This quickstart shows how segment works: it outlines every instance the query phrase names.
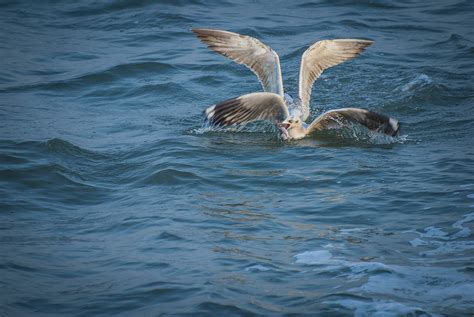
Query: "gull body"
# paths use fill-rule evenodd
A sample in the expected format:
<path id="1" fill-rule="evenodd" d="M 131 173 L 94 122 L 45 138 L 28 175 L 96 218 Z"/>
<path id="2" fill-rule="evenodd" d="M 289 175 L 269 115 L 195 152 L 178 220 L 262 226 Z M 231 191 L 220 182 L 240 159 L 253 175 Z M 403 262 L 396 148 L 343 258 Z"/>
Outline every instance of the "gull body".
<path id="1" fill-rule="evenodd" d="M 397 120 L 381 114 L 360 108 L 344 108 L 327 111 L 318 117 L 309 124 L 305 123 L 309 116 L 310 101 L 311 91 L 314 83 L 325 69 L 332 67 L 355 57 L 373 43 L 371 40 L 349 39 L 323 40 L 312 44 L 303 54 L 300 67 L 298 97 L 295 101 L 288 94 L 284 93 L 279 57 L 272 49 L 255 38 L 226 31 L 209 29 L 192 29 L 198 38 L 216 52 L 246 66 L 256 74 L 262 85 L 264 92 L 256 92 L 230 99 L 209 107 L 205 111 L 206 120 L 213 126 L 227 126 L 244 124 L 255 121 L 266 120 L 273 122 L 279 130 L 282 139 L 300 139 L 314 132 L 341 127 L 348 123 L 360 124 L 371 130 L 394 136 L 399 133 L 399 124 Z"/>

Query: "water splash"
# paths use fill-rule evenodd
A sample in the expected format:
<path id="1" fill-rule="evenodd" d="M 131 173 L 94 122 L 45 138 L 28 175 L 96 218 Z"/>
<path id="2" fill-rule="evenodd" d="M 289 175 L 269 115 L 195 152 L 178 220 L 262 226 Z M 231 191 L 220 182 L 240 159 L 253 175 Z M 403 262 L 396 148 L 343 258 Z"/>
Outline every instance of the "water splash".
<path id="1" fill-rule="evenodd" d="M 348 142 L 348 144 L 373 145 L 379 145 L 402 144 L 409 141 L 408 135 L 391 136 L 380 132 L 370 130 L 367 128 L 361 125 L 348 122 L 338 122 L 340 127 L 320 132 L 313 133 L 305 138 L 321 140 L 327 142 Z M 210 133 L 273 133 L 277 134 L 277 129 L 271 124 L 267 122 L 256 122 L 244 125 L 219 126 L 213 125 L 208 122 L 204 122 L 200 128 L 191 129 L 189 133 L 198 135 L 202 135 Z M 291 142 L 297 142 L 301 140 L 291 140 Z"/>
<path id="2" fill-rule="evenodd" d="M 372 145 L 380 145 L 401 144 L 409 141 L 408 135 L 391 136 L 380 132 L 370 130 L 362 125 L 348 122 L 338 122 L 340 127 L 312 134 L 313 138 L 315 138 L 326 141 L 339 141 L 348 142 L 349 144 Z"/>
<path id="3" fill-rule="evenodd" d="M 422 73 L 423 74 L 420 74 L 416 77 L 406 84 L 400 87 L 399 89 L 404 92 L 410 91 L 414 91 L 427 86 L 431 85 L 433 82 L 432 78 L 427 75 Z"/>
<path id="4" fill-rule="evenodd" d="M 223 132 L 234 133 L 275 133 L 276 131 L 274 126 L 268 122 L 263 121 L 237 125 L 238 124 L 227 126 L 222 126 L 214 125 L 205 120 L 200 128 L 190 130 L 191 133 L 200 135 L 208 133 L 219 133 Z"/>

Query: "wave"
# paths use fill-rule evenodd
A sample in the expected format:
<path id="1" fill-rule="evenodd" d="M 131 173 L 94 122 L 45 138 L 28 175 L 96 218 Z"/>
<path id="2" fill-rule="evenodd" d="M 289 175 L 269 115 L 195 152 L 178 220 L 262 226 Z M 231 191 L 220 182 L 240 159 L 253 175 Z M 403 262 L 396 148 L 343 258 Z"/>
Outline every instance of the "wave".
<path id="1" fill-rule="evenodd" d="M 443 16 L 443 17 L 449 14 L 458 14 L 461 12 L 465 12 L 466 14 L 470 14 L 472 7 L 472 2 L 469 0 L 460 0 L 456 1 L 443 2 L 437 3 L 437 6 L 434 8 L 430 6 L 425 10 L 423 12 L 427 14 L 434 14 Z"/>
<path id="2" fill-rule="evenodd" d="M 171 168 L 166 168 L 157 171 L 148 176 L 140 182 L 144 184 L 155 185 L 195 185 L 199 184 L 203 179 L 194 173 Z"/>
<path id="3" fill-rule="evenodd" d="M 101 160 L 110 158 L 110 156 L 95 151 L 89 150 L 73 144 L 65 140 L 59 138 L 55 138 L 44 142 L 39 143 L 49 152 L 57 155 L 73 157 L 95 160 Z"/>
<path id="4" fill-rule="evenodd" d="M 131 63 L 116 65 L 107 69 L 97 71 L 71 78 L 47 82 L 46 83 L 40 82 L 30 84 L 7 87 L 0 89 L 0 93 L 23 92 L 23 91 L 36 90 L 71 91 L 69 90 L 83 89 L 88 86 L 96 87 L 99 84 L 105 84 L 124 79 L 142 77 L 146 75 L 151 75 L 156 76 L 169 74 L 175 71 L 176 67 L 172 64 L 156 62 L 134 62 L 136 63 Z"/>
<path id="5" fill-rule="evenodd" d="M 15 161 L 15 157 L 18 159 L 20 163 L 34 162 L 33 157 L 39 158 L 44 157 L 47 155 L 52 155 L 49 157 L 74 157 L 95 160 L 107 159 L 111 157 L 107 154 L 87 149 L 60 138 L 54 138 L 46 141 L 23 141 L 3 140 L 1 141 L 2 145 L 3 155 L 11 156 Z"/>
<path id="6" fill-rule="evenodd" d="M 230 304 L 220 303 L 216 301 L 204 301 L 199 304 L 197 308 L 197 314 L 213 315 L 218 311 L 221 316 L 250 316 L 255 315 L 255 313 L 246 309 L 240 307 L 236 305 Z"/>
<path id="7" fill-rule="evenodd" d="M 31 194 L 24 196 L 24 205 L 26 209 L 37 208 L 41 209 L 56 206 L 68 206 L 62 208 L 72 208 L 76 205 L 90 205 L 103 201 L 110 192 L 109 187 L 101 180 L 97 168 L 102 166 L 103 162 L 111 159 L 107 155 L 82 148 L 62 139 L 52 139 L 45 142 L 36 141 L 26 142 L 12 142 L 3 149 L 2 156 L 10 157 L 9 164 L 4 165 L 0 170 L 0 174 L 3 179 L 9 182 L 11 188 L 19 192 L 26 191 Z M 9 196 L 4 202 L 12 207 L 19 205 L 14 202 L 15 196 Z"/>
<path id="8" fill-rule="evenodd" d="M 340 311 L 342 307 L 350 310 L 353 316 L 430 316 L 431 314 L 419 307 L 403 304 L 393 300 L 374 300 L 367 298 L 363 300 L 347 299 L 344 298 L 332 301 L 325 301 L 324 304 L 329 305 L 331 304 Z"/>
<path id="9" fill-rule="evenodd" d="M 1 141 L 0 244 L 3 305 L 0 314 L 13 315 L 263 315 L 466 315 L 472 311 L 473 277 L 474 187 L 460 188 L 462 184 L 472 183 L 472 82 L 472 31 L 467 27 L 472 6 L 470 1 L 456 0 L 445 3 L 386 0 L 279 2 L 273 5 L 257 1 L 162 0 L 122 0 L 62 2 L 7 1 L 3 1 L 1 47 L 7 52 L 0 76 L 2 136 L 16 141 Z M 265 124 L 220 131 L 200 126 L 205 105 L 262 88 L 250 70 L 208 50 L 189 30 L 194 27 L 218 28 L 254 35 L 280 54 L 285 87 L 291 93 L 296 93 L 301 56 L 310 43 L 326 38 L 369 37 L 377 43 L 355 60 L 325 71 L 313 88 L 312 117 L 325 110 L 343 107 L 363 107 L 397 118 L 402 124 L 400 137 L 392 138 L 352 126 L 289 142 L 279 140 L 274 126 Z"/>
<path id="10" fill-rule="evenodd" d="M 399 90 L 403 92 L 414 91 L 418 91 L 423 89 L 432 85 L 433 81 L 432 78 L 425 74 L 419 74 L 418 76 L 414 78 L 404 85 L 398 88 Z"/>
<path id="11" fill-rule="evenodd" d="M 149 7 L 155 5 L 167 5 L 175 7 L 179 7 L 187 5 L 196 5 L 203 4 L 203 1 L 195 0 L 160 0 L 159 2 L 151 0 L 116 0 L 103 3 L 97 3 L 79 4 L 75 7 L 70 5 L 68 9 L 63 10 L 63 14 L 73 17 L 81 17 L 98 15 L 103 14 L 109 14 L 118 11 L 123 11 L 139 9 L 140 8 L 145 10 Z"/>
<path id="12" fill-rule="evenodd" d="M 445 45 L 451 49 L 452 49 L 454 45 L 459 49 L 472 49 L 473 47 L 473 42 L 462 36 L 458 34 L 454 33 L 450 34 L 448 39 L 439 41 L 434 43 L 430 43 L 430 46 L 434 46 L 437 47 Z"/>
<path id="13" fill-rule="evenodd" d="M 366 8 L 391 9 L 398 9 L 410 7 L 410 4 L 403 4 L 398 1 L 394 0 L 384 0 L 378 1 L 366 0 L 354 2 L 349 0 L 338 1 L 337 3 L 333 3 L 332 1 L 328 0 L 322 0 L 324 1 L 311 2 L 307 2 L 295 5 L 293 6 L 296 8 L 308 9 L 313 8 L 319 8 L 327 6 L 329 7 L 336 6 L 344 6 L 357 7 L 361 9 Z"/>
<path id="14" fill-rule="evenodd" d="M 134 86 L 134 87 L 128 89 L 118 85 L 108 86 L 104 87 L 100 85 L 95 86 L 83 94 L 83 97 L 92 98 L 108 98 L 113 100 L 136 97 L 144 97 L 149 96 L 155 102 L 157 94 L 169 95 L 159 101 L 170 102 L 183 99 L 188 100 L 194 98 L 193 93 L 183 86 L 179 84 L 171 82 L 167 82 L 165 83 L 154 83 Z"/>
<path id="15" fill-rule="evenodd" d="M 442 84 L 436 81 L 430 76 L 423 73 L 415 75 L 410 75 L 409 77 L 401 79 L 393 91 L 398 94 L 397 99 L 412 102 L 422 101 L 429 100 L 444 99 L 447 97 L 452 97 L 449 88 Z"/>
<path id="16" fill-rule="evenodd" d="M 61 208 L 69 209 L 76 205 L 90 205 L 102 201 L 107 196 L 108 190 L 92 181 L 88 180 L 86 176 L 63 165 L 51 162 L 49 163 L 32 163 L 27 166 L 21 166 L 14 168 L 0 169 L 1 178 L 9 182 L 10 188 L 14 188 L 19 192 L 26 191 L 30 193 L 25 198 L 27 202 L 33 201 L 35 205 L 39 203 L 44 208 L 57 205 Z"/>
<path id="17" fill-rule="evenodd" d="M 167 282 L 156 281 L 156 279 L 152 278 L 153 282 L 147 282 L 151 279 L 145 280 L 144 284 L 136 285 L 132 282 L 128 283 L 134 286 L 124 288 L 121 292 L 116 292 L 108 290 L 101 295 L 90 300 L 88 304 L 80 308 L 88 315 L 99 315 L 104 313 L 104 311 L 116 315 L 126 314 L 139 315 L 154 315 L 160 311 L 167 311 L 174 306 L 174 311 L 180 310 L 181 304 L 184 300 L 197 295 L 202 291 L 202 287 L 192 287 L 189 283 Z M 120 274 L 120 267 L 115 273 Z"/>

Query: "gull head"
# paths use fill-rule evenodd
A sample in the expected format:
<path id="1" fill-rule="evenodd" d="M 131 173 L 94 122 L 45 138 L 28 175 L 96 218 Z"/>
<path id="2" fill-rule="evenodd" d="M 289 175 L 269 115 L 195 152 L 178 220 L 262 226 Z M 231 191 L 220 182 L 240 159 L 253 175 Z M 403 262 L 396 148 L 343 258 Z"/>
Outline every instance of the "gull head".
<path id="1" fill-rule="evenodd" d="M 304 137 L 306 134 L 305 128 L 304 128 L 302 119 L 298 116 L 290 116 L 279 124 L 278 126 L 281 132 L 280 137 L 283 139 L 298 139 Z"/>

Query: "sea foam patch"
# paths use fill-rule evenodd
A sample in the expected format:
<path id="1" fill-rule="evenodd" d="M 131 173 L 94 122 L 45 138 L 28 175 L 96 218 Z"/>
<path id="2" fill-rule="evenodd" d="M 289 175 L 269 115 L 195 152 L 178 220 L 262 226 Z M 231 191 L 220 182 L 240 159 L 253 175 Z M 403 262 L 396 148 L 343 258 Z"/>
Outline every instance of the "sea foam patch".
<path id="1" fill-rule="evenodd" d="M 318 250 L 314 251 L 306 251 L 294 256 L 297 260 L 295 262 L 299 264 L 321 266 L 314 269 L 313 272 L 322 273 L 338 272 L 338 273 L 343 275 L 350 279 L 358 279 L 369 273 L 392 273 L 391 268 L 383 263 L 377 262 L 373 262 L 349 261 L 342 259 L 335 258 L 332 253 L 326 250 Z"/>
<path id="2" fill-rule="evenodd" d="M 404 304 L 393 301 L 367 301 L 346 299 L 335 301 L 330 304 L 335 304 L 353 310 L 353 316 L 358 317 L 373 316 L 373 317 L 418 316 L 433 316 L 435 315 L 425 313 L 421 308 L 413 306 L 409 306 Z"/>
<path id="3" fill-rule="evenodd" d="M 398 298 L 410 301 L 414 298 L 422 302 L 434 302 L 443 303 L 444 306 L 452 306 L 461 309 L 467 309 L 472 306 L 474 299 L 474 281 L 471 276 L 453 268 L 438 267 L 410 266 L 397 266 L 393 265 L 389 267 L 397 274 L 385 275 L 375 275 L 369 276 L 367 283 L 357 288 L 351 290 L 374 295 L 378 294 L 385 296 L 389 295 Z"/>
<path id="4" fill-rule="evenodd" d="M 350 261 L 340 257 L 336 258 L 328 250 L 304 251 L 295 255 L 296 263 L 315 266 L 314 270 L 301 272 L 306 274 L 313 273 L 332 273 L 345 282 L 360 283 L 357 287 L 349 288 L 348 292 L 371 298 L 397 298 L 399 302 L 375 300 L 368 301 L 360 300 L 344 299 L 328 302 L 333 305 L 340 305 L 346 308 L 353 309 L 354 316 L 403 316 L 407 315 L 424 316 L 438 316 L 414 305 L 414 299 L 418 302 L 441 302 L 443 307 L 454 307 L 463 311 L 470 310 L 474 301 L 474 280 L 470 274 L 455 268 L 431 266 L 390 265 L 378 262 L 370 262 Z"/>
<path id="5" fill-rule="evenodd" d="M 325 250 L 317 250 L 315 251 L 308 251 L 298 254 L 294 256 L 296 259 L 296 263 L 302 264 L 313 265 L 322 265 L 331 263 L 332 255 L 329 251 Z"/>
<path id="6" fill-rule="evenodd" d="M 255 265 L 245 268 L 245 271 L 252 272 L 263 272 L 271 270 L 271 269 L 265 266 L 261 265 L 257 264 L 259 265 Z"/>
<path id="7" fill-rule="evenodd" d="M 452 224 L 451 227 L 457 230 L 456 232 L 450 234 L 441 228 L 433 226 L 425 227 L 424 232 L 412 231 L 420 236 L 408 242 L 414 247 L 426 246 L 433 247 L 436 249 L 433 249 L 419 253 L 424 256 L 432 256 L 445 254 L 460 253 L 474 249 L 474 241 L 462 240 L 463 239 L 468 238 L 472 235 L 472 231 L 468 224 L 474 222 L 474 213 L 464 214 L 463 218 Z"/>

